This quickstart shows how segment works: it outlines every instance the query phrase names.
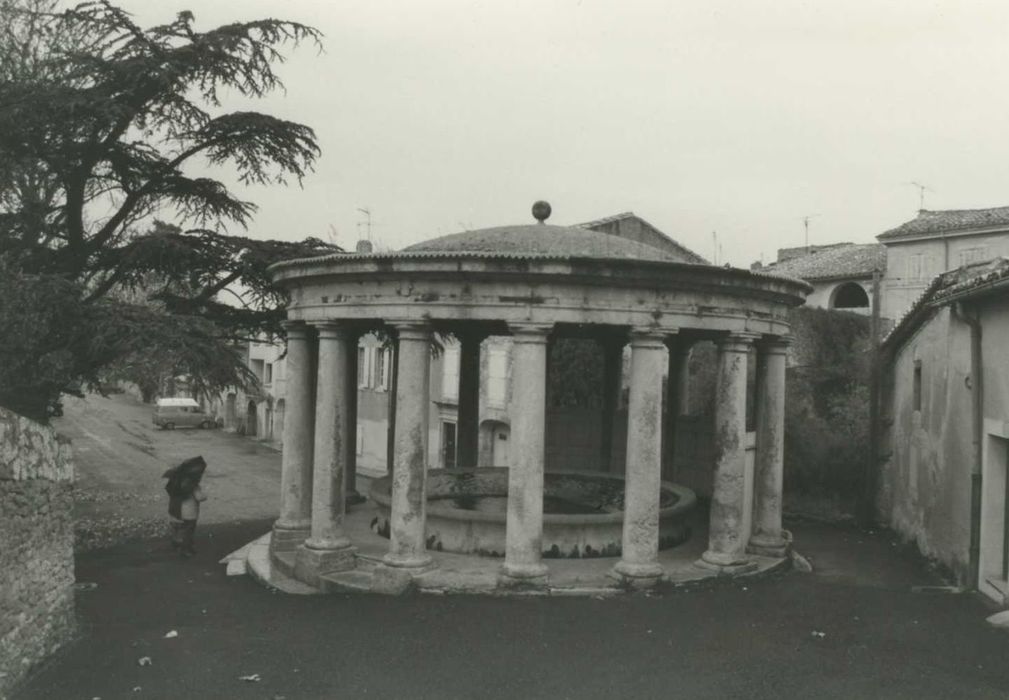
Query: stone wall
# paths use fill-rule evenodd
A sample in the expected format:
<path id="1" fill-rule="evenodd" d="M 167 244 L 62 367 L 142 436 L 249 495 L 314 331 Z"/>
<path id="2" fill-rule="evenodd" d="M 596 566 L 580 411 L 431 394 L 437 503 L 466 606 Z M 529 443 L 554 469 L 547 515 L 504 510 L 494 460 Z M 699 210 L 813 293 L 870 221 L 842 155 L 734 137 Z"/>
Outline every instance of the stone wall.
<path id="1" fill-rule="evenodd" d="M 0 408 L 0 697 L 27 675 L 34 666 L 56 651 L 72 637 L 75 631 L 72 496 L 73 469 L 69 444 L 57 438 L 54 430 Z"/>

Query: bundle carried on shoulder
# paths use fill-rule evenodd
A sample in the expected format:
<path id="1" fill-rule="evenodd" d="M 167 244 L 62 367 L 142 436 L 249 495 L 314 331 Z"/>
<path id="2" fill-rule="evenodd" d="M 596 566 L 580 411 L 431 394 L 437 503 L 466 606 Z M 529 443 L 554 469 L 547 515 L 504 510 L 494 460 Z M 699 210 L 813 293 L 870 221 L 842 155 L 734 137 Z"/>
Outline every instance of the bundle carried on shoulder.
<path id="1" fill-rule="evenodd" d="M 181 505 L 183 501 L 191 496 L 199 484 L 207 465 L 202 456 L 196 456 L 188 459 L 164 472 L 163 478 L 167 479 L 165 486 L 166 491 L 169 495 L 169 513 L 172 517 L 181 518 Z"/>

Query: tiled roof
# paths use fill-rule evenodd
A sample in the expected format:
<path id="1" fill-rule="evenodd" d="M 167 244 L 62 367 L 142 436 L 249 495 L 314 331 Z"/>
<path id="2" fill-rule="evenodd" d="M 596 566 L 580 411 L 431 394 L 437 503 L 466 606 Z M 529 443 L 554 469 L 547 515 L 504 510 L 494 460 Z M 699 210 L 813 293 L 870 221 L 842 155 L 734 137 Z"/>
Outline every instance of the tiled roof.
<path id="1" fill-rule="evenodd" d="M 612 223 L 630 219 L 636 219 L 666 242 L 677 251 L 677 256 L 682 257 L 684 261 L 700 264 L 711 264 L 708 260 L 688 248 L 669 236 L 646 220 L 629 211 L 576 225 L 580 229 L 598 230 Z"/>
<path id="2" fill-rule="evenodd" d="M 605 217 L 591 221 L 579 224 L 576 227 L 590 229 L 614 222 L 632 218 L 636 216 L 633 212 L 628 211 Z"/>
<path id="3" fill-rule="evenodd" d="M 482 229 L 446 235 L 406 247 L 402 252 L 469 252 L 543 255 L 589 258 L 614 258 L 679 262 L 695 262 L 686 256 L 678 256 L 648 245 L 605 233 L 578 227 L 567 227 L 544 224 L 527 224 Z"/>
<path id="4" fill-rule="evenodd" d="M 1001 288 L 1009 295 L 1009 259 L 999 257 L 989 261 L 977 263 L 942 273 L 933 279 L 929 285 L 897 323 L 884 340 L 884 345 L 892 348 L 913 332 L 934 307 L 945 305 L 966 298 L 979 296 Z"/>
<path id="5" fill-rule="evenodd" d="M 823 248 L 817 252 L 792 258 L 759 269 L 770 274 L 779 274 L 806 280 L 819 280 L 871 276 L 874 269 L 886 270 L 886 248 L 880 244 L 843 244 Z"/>
<path id="6" fill-rule="evenodd" d="M 314 257 L 281 260 L 270 265 L 267 270 L 275 275 L 282 270 L 308 265 L 324 265 L 330 263 L 373 261 L 432 261 L 449 260 L 457 263 L 462 260 L 511 261 L 521 262 L 532 261 L 562 261 L 583 260 L 592 256 L 574 255 L 567 253 L 503 252 L 488 251 L 416 250 L 405 249 L 401 251 L 392 251 L 357 254 L 353 253 L 337 253 Z M 699 267 L 696 263 L 680 261 L 661 257 L 653 259 L 610 256 L 609 261 L 632 269 L 636 266 L 651 268 L 658 267 L 668 270 L 676 269 L 693 270 Z M 716 268 L 715 276 L 754 278 L 778 281 L 783 279 L 781 275 L 769 274 L 759 270 L 751 271 L 725 265 Z M 788 280 L 805 294 L 812 292 L 812 287 L 801 280 Z M 626 241 L 632 245 L 642 245 Z"/>
<path id="7" fill-rule="evenodd" d="M 949 210 L 930 211 L 920 209 L 918 217 L 889 230 L 877 236 L 877 240 L 883 241 L 907 238 L 937 233 L 996 227 L 1009 227 L 1009 206 L 983 209 Z"/>

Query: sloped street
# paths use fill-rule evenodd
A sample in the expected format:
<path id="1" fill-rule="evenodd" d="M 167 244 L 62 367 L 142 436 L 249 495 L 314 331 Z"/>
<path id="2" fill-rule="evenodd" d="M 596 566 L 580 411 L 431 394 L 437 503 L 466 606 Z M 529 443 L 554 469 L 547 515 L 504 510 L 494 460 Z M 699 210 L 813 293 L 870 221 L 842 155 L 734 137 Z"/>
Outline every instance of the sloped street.
<path id="1" fill-rule="evenodd" d="M 135 537 L 163 533 L 167 517 L 167 499 L 161 475 L 167 468 L 195 455 L 202 455 L 209 465 L 202 484 L 210 499 L 201 512 L 201 525 L 275 517 L 278 505 L 280 477 L 280 452 L 269 445 L 214 429 L 192 429 L 160 430 L 151 423 L 152 408 L 122 393 L 106 397 L 90 394 L 84 399 L 65 397 L 64 416 L 53 421 L 58 432 L 72 440 L 77 475 L 75 499 L 78 549 L 92 549 Z"/>

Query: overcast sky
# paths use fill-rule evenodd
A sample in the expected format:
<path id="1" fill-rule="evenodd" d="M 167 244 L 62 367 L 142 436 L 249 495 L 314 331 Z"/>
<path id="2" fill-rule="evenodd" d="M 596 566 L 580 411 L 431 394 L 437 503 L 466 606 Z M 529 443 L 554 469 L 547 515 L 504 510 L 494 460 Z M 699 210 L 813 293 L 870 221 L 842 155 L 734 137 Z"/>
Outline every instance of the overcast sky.
<path id="1" fill-rule="evenodd" d="M 254 108 L 308 124 L 317 131 L 323 155 L 302 187 L 253 188 L 241 194 L 261 205 L 251 235 L 291 239 L 336 232 L 336 242 L 348 247 L 365 234 L 363 208 L 372 210 L 372 238 L 392 248 L 465 229 L 531 221 L 530 206 L 538 198 L 552 202 L 554 224 L 573 224 L 631 210 L 710 260 L 716 231 L 724 261 L 742 267 L 757 259 L 773 260 L 777 247 L 803 245 L 803 217 L 810 214 L 810 243 L 871 242 L 875 235 L 916 215 L 919 192 L 909 181 L 927 184 L 926 209 L 1009 206 L 1009 2 L 894 0 L 795 1 L 789 0 L 479 0 L 351 0 L 121 0 L 143 25 L 167 21 L 181 8 L 194 11 L 199 29 L 237 20 L 275 16 L 311 24 L 325 33 L 325 54 L 303 45 L 280 70 L 288 91 L 259 102 Z"/>

